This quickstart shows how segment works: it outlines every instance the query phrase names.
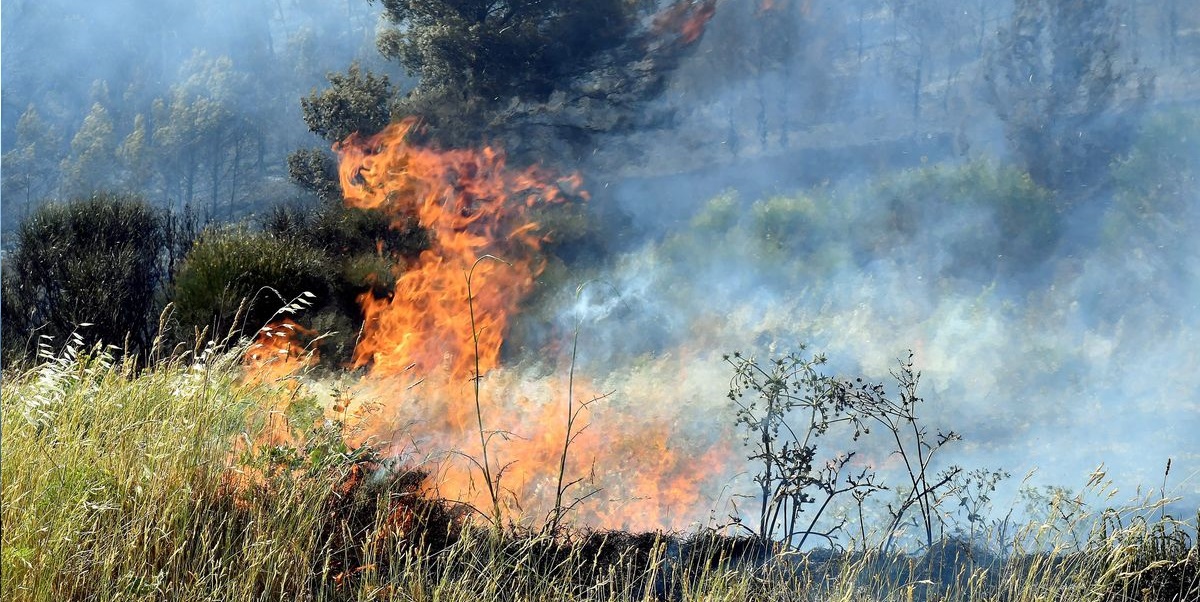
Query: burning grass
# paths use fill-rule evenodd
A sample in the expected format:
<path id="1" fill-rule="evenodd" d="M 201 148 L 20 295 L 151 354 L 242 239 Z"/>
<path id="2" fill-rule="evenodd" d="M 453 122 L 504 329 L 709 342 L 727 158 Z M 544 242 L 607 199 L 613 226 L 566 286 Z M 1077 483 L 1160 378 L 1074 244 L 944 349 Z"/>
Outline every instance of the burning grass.
<path id="1" fill-rule="evenodd" d="M 467 505 L 433 498 L 430 475 L 416 468 L 395 466 L 369 448 L 348 448 L 338 423 L 325 421 L 294 387 L 283 389 L 291 403 L 280 405 L 280 389 L 244 380 L 239 365 L 244 351 L 219 353 L 213 348 L 140 371 L 98 353 L 64 352 L 29 372 L 5 374 L 3 392 L 3 559 L 0 582 L 7 600 L 161 599 L 184 600 L 549 600 L 1104 600 L 1194 600 L 1200 593 L 1200 552 L 1185 526 L 1151 508 L 1103 515 L 1091 537 L 1079 543 L 1060 535 L 1068 530 L 1034 523 L 997 548 L 986 549 L 947 539 L 920 553 L 879 555 L 842 551 L 784 552 L 769 542 L 708 529 L 688 535 L 561 528 L 553 531 L 510 523 L 498 528 Z M 276 436 L 281 421 L 296 434 L 283 444 Z"/>

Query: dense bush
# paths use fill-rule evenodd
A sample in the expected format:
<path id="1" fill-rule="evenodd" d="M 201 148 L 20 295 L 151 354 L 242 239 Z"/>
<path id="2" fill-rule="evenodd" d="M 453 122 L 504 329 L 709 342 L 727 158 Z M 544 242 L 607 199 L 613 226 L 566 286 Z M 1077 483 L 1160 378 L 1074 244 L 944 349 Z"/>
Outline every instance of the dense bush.
<path id="1" fill-rule="evenodd" d="M 956 167 L 937 166 L 910 171 L 880 183 L 869 194 L 884 222 L 879 231 L 867 234 L 888 245 L 922 244 L 947 250 L 954 262 L 942 267 L 950 275 L 960 276 L 973 274 L 988 278 L 996 271 L 1023 270 L 1049 256 L 1063 233 L 1062 209 L 1049 191 L 1039 186 L 1023 171 L 1010 167 L 1000 167 L 985 161 L 977 161 Z"/>
<path id="2" fill-rule="evenodd" d="M 164 276 L 167 239 L 163 217 L 138 197 L 102 193 L 63 204 L 44 205 L 17 228 L 15 249 L 4 264 L 4 348 L 6 360 L 26 355 L 36 346 L 34 336 L 49 335 L 60 341 L 76 330 L 88 341 L 129 347 L 130 351 L 145 350 L 151 339 L 160 286 Z"/>
<path id="3" fill-rule="evenodd" d="M 339 203 L 323 203 L 315 207 L 300 205 L 280 205 L 273 207 L 263 220 L 263 226 L 266 231 L 298 240 L 312 247 L 323 250 L 335 257 L 351 256 L 363 253 L 414 257 L 430 245 L 429 233 L 419 225 L 414 216 L 394 225 L 389 217 L 380 212 L 344 207 Z"/>
<path id="4" fill-rule="evenodd" d="M 207 328 L 213 337 L 251 333 L 263 325 L 286 303 L 303 292 L 313 293 L 320 300 L 327 300 L 331 290 L 332 266 L 326 254 L 299 241 L 267 232 L 258 232 L 240 226 L 210 229 L 202 234 L 184 260 L 175 279 L 173 295 L 178 323 L 184 336 Z M 244 302 L 246 309 L 239 315 Z"/>

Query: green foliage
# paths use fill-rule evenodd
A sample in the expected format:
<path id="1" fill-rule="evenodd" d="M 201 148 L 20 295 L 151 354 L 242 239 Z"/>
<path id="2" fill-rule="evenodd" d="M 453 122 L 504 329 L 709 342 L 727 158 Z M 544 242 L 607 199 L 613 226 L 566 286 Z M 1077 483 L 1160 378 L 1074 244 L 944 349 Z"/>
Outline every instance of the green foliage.
<path id="1" fill-rule="evenodd" d="M 145 351 L 152 335 L 152 321 L 157 315 L 157 294 L 165 273 L 166 232 L 162 217 L 138 197 L 103 193 L 64 204 L 46 204 L 18 227 L 15 248 L 4 264 L 4 322 L 6 355 L 28 353 L 12 346 L 25 344 L 33 335 L 48 335 L 61 342 L 78 329 L 88 342 L 101 341 L 121 347 L 128 341 L 132 351 Z"/>
<path id="2" fill-rule="evenodd" d="M 428 231 L 420 227 L 415 218 L 410 217 L 399 224 L 393 224 L 390 219 L 378 212 L 346 207 L 339 204 L 322 204 L 313 209 L 300 205 L 280 205 L 272 208 L 264 220 L 264 230 L 280 237 L 326 253 L 333 271 L 331 281 L 333 298 L 347 316 L 357 316 L 356 296 L 368 289 L 375 289 L 382 295 L 393 285 L 395 260 L 415 257 L 431 245 Z"/>
<path id="3" fill-rule="evenodd" d="M 593 67 L 598 54 L 626 41 L 638 18 L 638 2 L 627 0 L 521 0 L 498 3 L 486 0 L 379 0 L 390 26 L 378 36 L 378 48 L 385 57 L 396 60 L 420 78 L 417 88 L 400 103 L 400 113 L 421 116 L 443 140 L 471 139 L 483 135 L 490 111 L 514 99 L 543 100 L 567 80 Z"/>
<path id="4" fill-rule="evenodd" d="M 368 253 L 387 256 L 413 257 L 430 246 L 429 232 L 419 226 L 414 216 L 409 216 L 397 224 L 380 212 L 346 207 L 340 204 L 322 204 L 314 208 L 302 205 L 281 205 L 273 207 L 264 220 L 264 228 L 269 232 L 293 238 L 337 257 Z"/>
<path id="5" fill-rule="evenodd" d="M 112 121 L 103 105 L 96 102 L 71 141 L 71 154 L 64 162 L 62 167 L 63 189 L 68 196 L 78 196 L 93 190 L 109 188 L 115 181 L 117 173 L 117 165 L 115 161 L 116 147 Z"/>
<path id="6" fill-rule="evenodd" d="M 572 0 L 492 2 L 484 0 L 453 1 L 441 0 L 380 0 L 392 28 L 381 33 L 378 45 L 383 56 L 400 61 L 410 72 L 421 75 L 420 94 L 435 90 L 485 102 L 498 98 L 545 96 L 561 79 L 579 73 L 597 53 L 622 41 L 633 25 L 633 3 L 623 0 Z"/>
<path id="7" fill-rule="evenodd" d="M 741 212 L 739 200 L 735 192 L 728 191 L 709 200 L 707 204 L 694 216 L 691 222 L 692 228 L 698 231 L 708 233 L 725 233 L 734 228 L 740 220 Z"/>
<path id="8" fill-rule="evenodd" d="M 10 151 L 3 153 L 2 162 L 3 169 L 2 192 L 7 201 L 3 203 L 3 220 L 7 221 L 27 218 L 32 210 L 33 204 L 51 191 L 58 180 L 61 138 L 57 129 L 43 121 L 36 107 L 30 105 L 20 118 L 16 130 L 16 139 Z M 18 206 L 17 199 L 21 200 L 22 214 L 16 215 L 11 214 L 12 208 Z"/>
<path id="9" fill-rule="evenodd" d="M 340 202 L 341 194 L 336 162 L 328 150 L 319 148 L 298 149 L 289 154 L 287 160 L 288 171 L 290 179 L 301 187 L 314 193 L 321 201 L 329 203 Z"/>
<path id="10" fill-rule="evenodd" d="M 1196 211 L 1199 194 L 1197 184 L 1200 177 L 1200 113 L 1187 110 L 1176 110 L 1153 115 L 1143 124 L 1129 154 L 1111 166 L 1115 186 L 1113 202 L 1101 221 L 1101 250 L 1126 269 L 1120 279 L 1151 297 L 1185 295 L 1177 284 L 1187 263 L 1174 259 L 1180 248 L 1193 242 L 1200 213 Z M 1117 298 L 1101 304 L 1107 316 L 1119 320 L 1125 311 Z M 1158 266 L 1147 271 L 1146 266 Z"/>
<path id="11" fill-rule="evenodd" d="M 321 297 L 310 314 L 311 325 L 324 335 L 322 342 L 322 360 L 334 363 L 350 358 L 361 325 L 361 313 L 357 299 L 363 292 L 372 291 L 380 297 L 387 295 L 393 287 L 398 263 L 416 256 L 431 245 L 428 231 L 420 227 L 413 216 L 395 223 L 379 212 L 350 208 L 337 203 L 277 205 L 263 216 L 262 225 L 266 233 L 297 247 L 309 249 L 324 254 L 328 268 L 328 294 Z"/>
<path id="12" fill-rule="evenodd" d="M 117 150 L 117 154 L 121 161 L 124 171 L 124 183 L 127 188 L 134 190 L 142 190 L 149 186 L 152 176 L 152 158 L 150 154 L 150 136 L 145 115 L 139 114 L 135 116 L 133 130 L 126 136 Z"/>
<path id="13" fill-rule="evenodd" d="M 309 129 L 331 143 L 339 143 L 355 133 L 366 136 L 380 132 L 391 120 L 395 92 L 387 76 L 378 76 L 354 62 L 344 74 L 330 73 L 326 76 L 332 87 L 319 92 L 315 90 L 301 100 L 302 116 Z M 334 203 L 340 201 L 341 191 L 335 161 L 327 149 L 312 148 L 293 151 L 287 158 L 289 176 L 298 185 L 315 193 L 323 202 Z"/>
<path id="14" fill-rule="evenodd" d="M 602 207 L 576 199 L 563 202 L 537 205 L 529 209 L 528 220 L 538 225 L 538 230 L 545 238 L 544 250 L 548 259 L 561 261 L 573 266 L 597 262 L 609 257 L 627 243 L 631 228 L 630 217 L 610 207 Z"/>
<path id="15" fill-rule="evenodd" d="M 185 66 L 186 79 L 172 87 L 167 97 L 155 99 L 152 106 L 150 139 L 155 169 L 167 194 L 192 207 L 206 192 L 209 218 L 216 220 L 222 200 L 227 202 L 225 219 L 232 218 L 234 202 L 245 196 L 244 185 L 253 171 L 261 167 L 261 159 L 255 166 L 255 160 L 264 150 L 265 135 L 258 123 L 247 118 L 236 107 L 239 102 L 244 102 L 250 84 L 248 75 L 235 70 L 231 59 L 223 56 L 211 58 L 198 51 Z M 137 149 L 136 131 L 123 149 L 133 152 Z"/>
<path id="16" fill-rule="evenodd" d="M 1026 266 L 1047 256 L 1061 235 L 1063 226 L 1060 210 L 1051 192 L 1035 183 L 1027 173 L 1012 167 L 999 167 L 985 161 L 977 161 L 954 168 L 935 166 L 904 173 L 879 184 L 869 193 L 887 206 L 882 225 L 894 244 L 901 244 L 904 240 L 931 235 L 944 224 L 954 224 L 957 217 L 962 235 L 946 241 L 957 264 L 950 270 L 966 270 L 993 266 L 998 259 L 1013 268 Z"/>
<path id="17" fill-rule="evenodd" d="M 381 130 L 391 121 L 390 105 L 395 94 L 387 76 L 378 76 L 354 63 L 345 74 L 331 73 L 327 76 L 332 87 L 321 92 L 314 91 L 301 100 L 303 118 L 311 131 L 331 142 L 338 142 L 357 132 L 366 137 Z"/>
<path id="18" fill-rule="evenodd" d="M 819 253 L 826 249 L 843 230 L 844 217 L 835 216 L 830 208 L 837 201 L 818 194 L 807 194 L 790 196 L 775 196 L 755 202 L 751 209 L 751 226 L 754 238 L 768 250 L 778 251 L 791 255 L 810 255 Z"/>
<path id="19" fill-rule="evenodd" d="M 1025 172 L 1013 167 L 1001 167 L 986 160 L 951 166 L 940 165 L 898 172 L 874 183 L 833 190 L 822 187 L 750 201 L 728 192 L 715 197 L 697 212 L 686 229 L 677 230 L 658 247 L 665 263 L 687 272 L 679 277 L 702 281 L 707 271 L 723 279 L 742 279 L 748 286 L 799 287 L 855 266 L 905 254 L 915 259 L 917 269 L 933 275 L 990 282 L 998 276 L 1025 272 L 1053 255 L 1065 228 L 1062 211 L 1051 192 L 1037 185 Z"/>
<path id="20" fill-rule="evenodd" d="M 262 326 L 284 305 L 304 292 L 312 293 L 320 300 L 328 300 L 331 290 L 332 267 L 329 257 L 320 250 L 269 232 L 254 232 L 242 226 L 208 229 L 192 247 L 180 266 L 172 292 L 182 336 L 187 336 L 197 330 L 207 329 L 210 337 L 219 338 L 227 334 L 240 335 L 252 333 Z"/>

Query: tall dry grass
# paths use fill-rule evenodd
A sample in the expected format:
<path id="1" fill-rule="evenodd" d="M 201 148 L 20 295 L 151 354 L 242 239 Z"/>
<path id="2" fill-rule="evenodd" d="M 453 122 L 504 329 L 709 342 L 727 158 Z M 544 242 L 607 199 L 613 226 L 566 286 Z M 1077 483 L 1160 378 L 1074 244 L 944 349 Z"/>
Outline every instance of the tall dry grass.
<path id="1" fill-rule="evenodd" d="M 5 601 L 111 600 L 805 600 L 869 602 L 888 600 L 1051 601 L 1200 600 L 1200 554 L 1185 525 L 1170 520 L 1154 504 L 1098 516 L 1062 512 L 1073 524 L 1029 524 L 989 549 L 947 541 L 919 554 L 776 554 L 760 542 L 704 531 L 687 537 L 559 529 L 553 534 L 512 526 L 500 530 L 451 504 L 420 499 L 419 473 L 392 470 L 369 450 L 346 449 L 334 428 L 312 428 L 317 416 L 301 390 L 249 384 L 241 379 L 240 350 L 203 349 L 140 370 L 97 349 L 86 353 L 69 345 L 62 353 L 46 353 L 37 368 L 3 375 L 2 556 L 0 583 Z"/>

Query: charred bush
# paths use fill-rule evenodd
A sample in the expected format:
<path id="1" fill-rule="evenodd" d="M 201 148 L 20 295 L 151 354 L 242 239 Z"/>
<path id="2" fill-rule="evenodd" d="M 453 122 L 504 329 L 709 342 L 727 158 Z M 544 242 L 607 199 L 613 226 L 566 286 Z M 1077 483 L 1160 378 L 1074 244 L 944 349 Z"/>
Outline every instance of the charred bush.
<path id="1" fill-rule="evenodd" d="M 681 542 L 681 569 L 686 574 L 703 574 L 709 571 L 736 568 L 755 568 L 763 566 L 774 556 L 777 546 L 758 537 L 739 535 L 727 535 L 716 531 L 706 530 L 692 535 Z"/>
<path id="2" fill-rule="evenodd" d="M 408 557 L 433 557 L 458 541 L 464 528 L 466 511 L 446 501 L 426 496 L 425 486 L 430 474 L 423 470 L 391 469 L 379 465 L 377 458 L 367 455 L 355 459 L 323 504 L 318 540 L 321 546 L 316 557 L 321 566 L 313 566 L 313 574 L 326 574 L 336 587 L 351 587 L 356 577 L 367 567 L 379 574 L 387 575 L 399 568 L 393 564 Z"/>

